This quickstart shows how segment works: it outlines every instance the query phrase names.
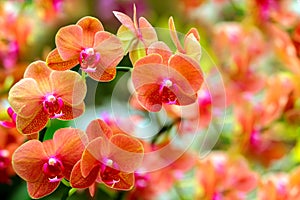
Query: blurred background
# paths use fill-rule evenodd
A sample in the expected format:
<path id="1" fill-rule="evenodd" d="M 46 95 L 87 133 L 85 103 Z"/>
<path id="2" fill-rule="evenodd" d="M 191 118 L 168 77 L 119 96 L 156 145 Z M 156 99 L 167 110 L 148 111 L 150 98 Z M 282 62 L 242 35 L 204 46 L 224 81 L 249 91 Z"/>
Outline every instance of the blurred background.
<path id="1" fill-rule="evenodd" d="M 132 192 L 116 192 L 100 186 L 95 199 L 196 199 L 203 200 L 244 199 L 293 200 L 300 199 L 300 170 L 298 166 L 300 161 L 300 2 L 295 0 L 120 0 L 0 0 L 0 120 L 5 120 L 9 117 L 6 111 L 8 106 L 7 95 L 12 85 L 22 78 L 25 68 L 34 60 L 45 60 L 47 55 L 55 46 L 55 33 L 63 26 L 76 23 L 81 17 L 89 15 L 100 19 L 106 31 L 116 34 L 120 24 L 111 11 L 120 11 L 132 17 L 135 3 L 138 17 L 143 16 L 156 28 L 168 29 L 168 18 L 173 16 L 178 34 L 184 34 L 194 26 L 199 32 L 203 53 L 200 63 L 206 76 L 218 72 L 221 76 L 226 95 L 226 104 L 220 112 L 227 113 L 221 127 L 221 133 L 211 152 L 204 158 L 199 156 L 196 148 L 189 151 L 192 155 L 196 154 L 195 159 L 184 157 L 178 161 L 179 164 L 163 169 L 155 175 L 149 177 L 136 175 L 137 186 Z M 16 130 L 0 127 L 0 197 L 8 200 L 29 199 L 25 181 L 16 176 L 11 167 L 11 154 L 25 140 Z M 199 134 L 208 129 L 209 125 L 218 121 L 213 117 L 218 115 L 218 110 L 213 110 L 212 101 L 218 102 L 218 90 L 208 92 L 204 87 L 198 101 L 201 122 L 195 133 Z M 110 83 L 99 83 L 95 103 L 105 111 L 104 105 L 109 101 L 112 92 L 122 73 L 119 73 L 116 79 Z M 85 192 L 81 191 L 69 197 L 64 195 L 69 189 L 61 184 L 58 190 L 44 199 L 89 199 Z M 71 123 L 54 120 L 45 137 L 51 138 L 54 131 L 61 127 L 68 127 Z M 132 66 L 127 56 L 120 62 L 121 66 Z M 164 173 L 174 177 L 170 180 L 162 175 Z M 184 129 L 181 134 L 185 135 L 188 131 Z M 186 126 L 190 127 L 188 119 Z M 206 92 L 210 93 L 207 97 Z"/>

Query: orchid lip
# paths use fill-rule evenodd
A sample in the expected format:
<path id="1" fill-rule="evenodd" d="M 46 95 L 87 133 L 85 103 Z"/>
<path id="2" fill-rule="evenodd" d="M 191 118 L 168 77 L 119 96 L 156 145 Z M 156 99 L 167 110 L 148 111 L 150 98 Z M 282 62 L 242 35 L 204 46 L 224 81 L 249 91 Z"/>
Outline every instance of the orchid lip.
<path id="1" fill-rule="evenodd" d="M 82 70 L 86 72 L 94 72 L 96 71 L 96 67 L 97 65 L 100 61 L 100 57 L 101 57 L 99 52 L 94 52 L 96 51 L 92 48 L 84 48 L 80 53 L 79 59 L 80 65 Z"/>
<path id="2" fill-rule="evenodd" d="M 64 178 L 63 174 L 64 170 L 64 167 L 61 161 L 55 157 L 51 157 L 47 160 L 48 161 L 44 163 L 43 168 L 43 172 L 47 178 L 48 178 L 49 182 L 57 182 Z"/>
<path id="3" fill-rule="evenodd" d="M 44 100 L 43 103 L 43 108 L 45 112 L 49 114 L 49 118 L 53 119 L 58 118 L 62 116 L 63 116 L 62 110 L 64 106 L 64 102 L 63 101 L 60 97 L 55 97 L 57 96 L 53 94 L 50 94 L 46 95 Z"/>

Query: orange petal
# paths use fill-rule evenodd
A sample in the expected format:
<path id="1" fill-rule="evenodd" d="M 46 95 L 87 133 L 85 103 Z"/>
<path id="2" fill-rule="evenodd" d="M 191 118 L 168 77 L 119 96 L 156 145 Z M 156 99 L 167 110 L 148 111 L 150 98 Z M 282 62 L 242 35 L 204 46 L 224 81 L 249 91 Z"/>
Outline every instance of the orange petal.
<path id="1" fill-rule="evenodd" d="M 62 71 L 70 69 L 74 67 L 79 64 L 78 57 L 78 55 L 76 55 L 73 59 L 65 60 L 64 60 L 61 58 L 57 49 L 55 49 L 49 53 L 46 59 L 46 62 L 49 67 L 54 70 Z"/>
<path id="2" fill-rule="evenodd" d="M 97 166 L 93 168 L 87 177 L 83 177 L 81 173 L 80 165 L 80 161 L 78 161 L 74 166 L 74 167 L 71 174 L 70 183 L 73 188 L 78 188 L 82 189 L 87 188 L 93 185 L 94 184 L 99 173 L 100 167 L 101 166 Z"/>
<path id="3" fill-rule="evenodd" d="M 200 40 L 200 36 L 198 30 L 195 28 L 191 28 L 186 35 L 186 37 L 190 35 L 191 33 L 199 43 Z"/>
<path id="4" fill-rule="evenodd" d="M 169 23 L 170 35 L 172 40 L 179 52 L 184 53 L 185 53 L 185 50 L 183 49 L 178 37 L 174 22 L 173 17 L 170 17 L 169 19 Z"/>
<path id="5" fill-rule="evenodd" d="M 122 24 L 123 25 L 129 29 L 134 33 L 136 33 L 136 29 L 135 28 L 134 23 L 131 18 L 123 13 L 117 11 L 113 11 L 113 13 L 115 16 Z"/>
<path id="6" fill-rule="evenodd" d="M 32 134 L 40 131 L 46 126 L 50 116 L 41 109 L 39 109 L 37 113 L 34 115 L 28 118 L 24 118 L 18 115 L 17 114 L 16 126 L 19 132 L 23 133 L 24 134 Z"/>
<path id="7" fill-rule="evenodd" d="M 135 179 L 134 178 L 134 174 L 132 173 L 127 173 L 121 172 L 117 174 L 112 174 L 109 178 L 113 180 L 116 180 L 116 182 L 112 184 L 110 184 L 103 182 L 106 185 L 111 188 L 118 190 L 122 190 L 126 191 L 131 190 L 134 186 Z"/>
<path id="8" fill-rule="evenodd" d="M 71 71 L 53 71 L 50 77 L 50 79 L 53 85 L 54 91 L 55 94 L 62 98 L 63 101 L 71 105 L 77 105 L 83 102 L 84 99 L 87 91 L 87 87 L 85 81 L 77 72 Z"/>
<path id="9" fill-rule="evenodd" d="M 83 46 L 88 47 L 93 47 L 94 42 L 94 38 L 95 34 L 99 31 L 104 31 L 104 29 L 100 21 L 96 18 L 89 16 L 88 16 L 81 18 L 77 23 L 81 28 L 82 26 L 83 34 Z"/>
<path id="10" fill-rule="evenodd" d="M 139 66 L 144 66 L 142 65 L 157 63 L 157 64 L 161 64 L 163 63 L 163 59 L 161 55 L 156 53 L 152 53 L 147 56 L 138 60 L 134 65 L 135 68 Z"/>
<path id="11" fill-rule="evenodd" d="M 96 71 L 94 72 L 88 72 L 88 75 L 93 79 L 100 82 L 109 82 L 113 80 L 116 76 L 117 70 L 116 72 L 116 67 L 105 68 L 105 66 L 101 63 L 96 67 Z"/>
<path id="12" fill-rule="evenodd" d="M 202 54 L 202 50 L 201 46 L 199 42 L 195 37 L 193 34 L 190 34 L 186 36 L 184 42 L 184 47 L 187 55 L 188 55 L 193 58 L 198 62 L 200 62 L 201 54 Z"/>
<path id="13" fill-rule="evenodd" d="M 115 145 L 113 145 L 110 149 L 110 158 L 115 162 L 118 164 L 120 171 L 125 172 L 132 172 L 136 170 L 140 165 L 143 159 L 143 155 L 144 151 L 142 143 L 136 139 L 128 135 L 124 134 L 116 134 L 111 137 L 110 142 Z"/>
<path id="14" fill-rule="evenodd" d="M 111 129 L 104 121 L 100 119 L 96 119 L 96 120 L 91 121 L 88 126 L 86 130 L 86 133 L 88 137 L 89 141 L 91 141 L 96 138 L 99 137 L 103 137 L 110 138 L 113 134 Z"/>
<path id="15" fill-rule="evenodd" d="M 30 140 L 20 146 L 14 153 L 12 159 L 12 164 L 15 171 L 21 178 L 27 181 L 34 182 L 38 180 L 42 175 L 43 174 L 42 170 L 44 162 L 44 159 L 47 158 L 46 152 L 44 151 L 43 146 L 41 142 L 37 140 Z"/>
<path id="16" fill-rule="evenodd" d="M 146 48 L 151 44 L 154 42 L 158 41 L 157 35 L 155 30 L 151 24 L 143 17 L 140 17 L 139 20 L 139 29 L 142 35 L 143 41 L 146 47 Z"/>
<path id="17" fill-rule="evenodd" d="M 157 112 L 161 110 L 162 106 L 162 100 L 158 92 L 160 88 L 160 86 L 156 84 L 146 84 L 141 87 L 136 89 L 137 91 L 138 97 L 137 95 L 138 100 L 143 107 L 147 110 L 151 112 Z"/>
<path id="18" fill-rule="evenodd" d="M 63 163 L 65 169 L 64 172 L 64 177 L 66 177 L 66 179 L 70 179 L 70 175 L 73 167 L 80 159 L 84 150 L 84 146 L 81 137 L 85 136 L 84 135 L 83 131 L 73 128 L 62 128 L 58 130 L 54 133 L 53 139 L 54 143 L 57 150 L 56 153 L 60 158 L 62 163 Z M 85 138 L 82 139 L 85 140 Z"/>
<path id="19" fill-rule="evenodd" d="M 83 31 L 81 27 L 77 25 L 69 25 L 67 26 L 62 28 L 57 32 L 55 40 L 56 42 L 57 49 L 60 55 L 63 60 L 69 60 L 73 59 L 77 56 L 78 59 L 81 51 L 81 50 L 85 48 L 83 45 Z"/>
<path id="20" fill-rule="evenodd" d="M 24 78 L 31 78 L 35 80 L 36 81 L 39 88 L 43 94 L 44 94 L 52 90 L 51 87 L 49 78 L 51 71 L 52 70 L 48 68 L 45 62 L 41 61 L 35 61 L 29 65 L 24 73 Z"/>
<path id="21" fill-rule="evenodd" d="M 200 65 L 194 60 L 185 55 L 181 54 L 180 55 L 176 54 L 177 55 L 172 56 L 169 62 L 169 66 L 176 70 L 179 73 L 188 81 L 191 88 L 196 92 L 199 90 L 203 82 L 203 77 L 202 73 L 200 69 Z"/>
<path id="22" fill-rule="evenodd" d="M 62 109 L 62 113 L 63 115 L 58 119 L 65 120 L 71 120 L 76 118 L 83 114 L 83 113 L 85 110 L 85 105 L 86 104 L 82 103 L 76 106 L 71 106 L 67 104 L 64 104 L 64 107 Z"/>
<path id="23" fill-rule="evenodd" d="M 160 42 L 156 42 L 150 45 L 147 51 L 147 54 L 157 53 L 157 54 L 161 55 L 163 59 L 163 62 L 166 66 L 167 64 L 169 59 L 172 54 L 172 53 L 169 47 L 163 42 L 159 41 Z"/>
<path id="24" fill-rule="evenodd" d="M 41 176 L 39 180 L 35 182 L 27 182 L 27 189 L 30 197 L 34 199 L 38 199 L 46 196 L 50 194 L 55 191 L 57 187 L 58 187 L 60 182 L 49 182 L 49 181 L 44 175 L 42 176 Z"/>
<path id="25" fill-rule="evenodd" d="M 37 83 L 34 79 L 30 78 L 24 78 L 26 79 L 22 79 L 18 82 L 10 89 L 9 93 L 8 100 L 12 108 L 18 115 L 18 116 L 25 117 L 30 117 L 36 114 L 37 110 L 38 110 L 42 107 L 41 101 L 43 97 L 43 95 L 41 91 L 40 91 Z"/>
<path id="26" fill-rule="evenodd" d="M 99 165 L 100 166 L 102 158 L 102 152 L 101 152 L 104 148 L 107 149 L 107 147 L 103 145 L 105 145 L 103 138 L 99 137 L 90 142 L 84 151 L 82 155 L 81 164 L 81 172 L 83 177 L 87 177 L 93 169 L 94 168 Z"/>

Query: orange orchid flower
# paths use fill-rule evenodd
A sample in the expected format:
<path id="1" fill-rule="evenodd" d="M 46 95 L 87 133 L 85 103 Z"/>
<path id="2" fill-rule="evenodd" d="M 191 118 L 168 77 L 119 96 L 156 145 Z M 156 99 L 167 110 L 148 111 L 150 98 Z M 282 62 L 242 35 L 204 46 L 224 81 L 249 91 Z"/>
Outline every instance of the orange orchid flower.
<path id="1" fill-rule="evenodd" d="M 124 49 L 125 49 L 125 53 L 126 55 L 129 50 L 129 56 L 132 63 L 135 63 L 141 56 L 145 56 L 146 54 L 146 49 L 154 42 L 158 41 L 157 35 L 155 30 L 152 26 L 144 17 L 140 17 L 138 23 L 137 21 L 136 12 L 136 8 L 134 4 L 133 11 L 133 21 L 130 17 L 123 13 L 116 11 L 113 12 L 115 16 L 122 24 L 118 30 L 117 34 L 123 43 Z"/>
<path id="2" fill-rule="evenodd" d="M 188 105 L 194 103 L 197 98 L 197 92 L 200 88 L 203 82 L 203 76 L 198 62 L 186 55 L 180 53 L 173 55 L 168 46 L 162 42 L 156 42 L 149 46 L 147 53 L 147 56 L 140 59 L 135 63 L 132 73 L 132 79 L 135 90 L 136 90 L 138 99 L 142 106 L 149 111 L 156 112 L 160 110 L 163 104 L 182 105 Z"/>
<path id="3" fill-rule="evenodd" d="M 114 133 L 104 121 L 98 119 L 91 122 L 87 128 L 86 134 L 87 134 L 89 141 L 82 155 L 81 160 L 77 162 L 71 174 L 71 178 L 70 182 L 73 188 L 90 188 L 90 192 L 93 196 L 93 189 L 95 182 L 103 183 L 108 187 L 119 190 L 130 190 L 134 185 L 134 172 L 141 163 L 143 156 L 143 145 L 137 140 L 123 133 Z"/>
<path id="4" fill-rule="evenodd" d="M 169 19 L 169 26 L 171 38 L 176 47 L 178 51 L 179 52 L 188 55 L 193 58 L 197 61 L 199 62 L 201 57 L 201 51 L 202 53 L 200 42 L 199 44 L 200 38 L 200 36 L 196 28 L 191 28 L 185 36 L 184 39 L 184 46 L 182 46 L 179 40 L 176 30 L 173 18 L 171 16 Z"/>
<path id="5" fill-rule="evenodd" d="M 81 137 L 84 133 L 78 129 L 70 128 L 62 128 L 55 132 L 52 140 L 47 140 L 43 142 L 36 140 L 31 140 L 25 143 L 18 148 L 13 155 L 13 168 L 18 175 L 27 182 L 27 187 L 30 197 L 35 198 L 41 198 L 53 192 L 58 187 L 60 182 L 63 178 L 70 179 L 71 170 L 75 164 L 81 157 L 84 147 Z"/>
<path id="6" fill-rule="evenodd" d="M 71 25 L 61 28 L 57 33 L 55 40 L 57 48 L 50 52 L 46 60 L 47 63 L 50 68 L 61 71 L 73 68 L 80 63 L 81 70 L 85 71 L 91 78 L 97 81 L 105 82 L 110 81 L 116 77 L 116 67 L 123 57 L 123 50 L 121 41 L 114 35 L 105 31 L 100 21 L 93 17 L 84 17 L 78 21 L 75 25 Z"/>
<path id="7" fill-rule="evenodd" d="M 14 85 L 10 90 L 8 99 L 12 108 L 17 115 L 16 120 L 16 127 L 21 133 L 30 134 L 38 132 L 45 127 L 49 119 L 57 118 L 63 120 L 71 120 L 81 115 L 84 110 L 84 102 L 83 102 L 87 90 L 85 81 L 78 73 L 71 71 L 55 71 L 48 68 L 45 62 L 37 61 L 29 65 L 24 74 L 24 78 Z"/>

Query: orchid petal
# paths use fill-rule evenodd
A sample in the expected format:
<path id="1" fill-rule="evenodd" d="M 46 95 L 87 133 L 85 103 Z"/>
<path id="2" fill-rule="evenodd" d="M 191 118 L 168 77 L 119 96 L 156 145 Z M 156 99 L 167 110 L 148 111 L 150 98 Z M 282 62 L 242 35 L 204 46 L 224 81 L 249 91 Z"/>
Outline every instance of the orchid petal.
<path id="1" fill-rule="evenodd" d="M 172 53 L 169 47 L 163 42 L 159 41 L 160 42 L 155 42 L 148 47 L 147 54 L 157 53 L 157 54 L 161 55 L 163 59 L 163 62 L 166 66 L 168 63 L 168 61 L 172 54 Z"/>
<path id="2" fill-rule="evenodd" d="M 46 178 L 43 174 L 38 181 L 34 182 L 27 182 L 27 186 L 28 192 L 30 197 L 34 199 L 38 199 L 46 196 L 50 194 L 56 190 L 59 185 L 60 182 L 50 182 L 47 177 Z M 37 169 L 36 171 L 38 171 Z"/>
<path id="3" fill-rule="evenodd" d="M 35 80 L 41 92 L 44 94 L 52 90 L 51 87 L 49 78 L 51 71 L 52 70 L 48 68 L 45 62 L 41 61 L 35 61 L 29 65 L 24 73 L 24 78 L 31 78 Z"/>
<path id="4" fill-rule="evenodd" d="M 145 57 L 140 59 L 135 63 L 134 68 L 148 64 L 155 64 L 153 63 L 161 64 L 163 63 L 163 59 L 161 55 L 156 53 L 153 53 L 149 54 L 149 55 Z"/>
<path id="5" fill-rule="evenodd" d="M 134 25 L 134 23 L 131 18 L 123 13 L 117 11 L 113 11 L 113 13 L 115 16 L 122 24 L 123 25 L 129 29 L 134 33 L 136 33 L 136 29 Z"/>
<path id="6" fill-rule="evenodd" d="M 128 50 L 129 52 L 132 48 L 132 45 L 131 45 L 134 40 L 136 40 L 135 34 L 131 32 L 128 28 L 123 25 L 121 25 L 118 30 L 117 32 L 117 36 L 122 42 L 123 43 L 124 55 L 128 53 Z"/>
<path id="7" fill-rule="evenodd" d="M 191 35 L 187 35 L 184 41 L 184 46 L 187 55 L 193 58 L 198 62 L 200 62 L 200 60 L 202 52 L 201 46 L 200 44 L 193 34 L 189 34 Z"/>
<path id="8" fill-rule="evenodd" d="M 140 17 L 139 20 L 139 29 L 142 35 L 143 41 L 146 47 L 146 48 L 152 43 L 158 41 L 158 38 L 155 30 L 151 24 L 143 17 Z"/>
<path id="9" fill-rule="evenodd" d="M 74 56 L 75 57 L 67 60 L 64 60 L 61 58 L 57 49 L 55 49 L 49 53 L 46 59 L 46 62 L 49 67 L 50 68 L 54 70 L 62 71 L 70 69 L 74 67 L 79 64 L 78 57 L 78 55 Z"/>
<path id="10" fill-rule="evenodd" d="M 96 166 L 100 166 L 102 158 L 102 151 L 105 147 L 107 150 L 107 147 L 103 145 L 105 145 L 103 138 L 99 137 L 90 142 L 84 151 L 82 155 L 81 164 L 81 172 L 83 177 L 87 177 L 90 173 Z"/>
<path id="11" fill-rule="evenodd" d="M 36 114 L 37 110 L 42 107 L 41 99 L 42 101 L 43 95 L 41 91 L 40 91 L 37 83 L 34 79 L 30 78 L 24 78 L 26 79 L 22 79 L 18 82 L 10 89 L 9 93 L 8 100 L 12 108 L 17 114 L 18 115 L 24 117 L 30 117 Z"/>
<path id="12" fill-rule="evenodd" d="M 81 173 L 80 165 L 80 161 L 78 161 L 74 166 L 72 171 L 71 174 L 70 183 L 73 188 L 78 188 L 82 189 L 87 188 L 94 184 L 99 173 L 100 167 L 101 166 L 98 166 L 94 167 L 88 175 L 87 177 L 83 177 Z"/>
<path id="13" fill-rule="evenodd" d="M 123 172 L 132 172 L 136 170 L 140 165 L 143 159 L 143 155 L 144 151 L 142 143 L 136 139 L 125 134 L 116 134 L 111 137 L 110 141 L 113 145 L 110 150 L 110 159 L 111 159 L 118 164 L 119 170 Z"/>
<path id="14" fill-rule="evenodd" d="M 88 47 L 93 47 L 94 41 L 94 36 L 97 32 L 101 31 L 105 30 L 104 29 L 101 22 L 96 18 L 88 16 L 80 19 L 77 23 L 82 29 L 83 31 L 83 46 Z"/>
<path id="15" fill-rule="evenodd" d="M 56 153 L 59 157 L 64 166 L 65 170 L 64 171 L 64 175 L 68 180 L 70 177 L 70 175 L 73 167 L 78 160 L 80 160 L 82 154 L 84 150 L 83 140 L 82 142 L 81 138 L 84 134 L 81 130 L 73 128 L 62 128 L 55 132 L 53 139 L 55 145 L 57 150 Z"/>
<path id="16" fill-rule="evenodd" d="M 24 134 L 32 134 L 40 131 L 46 126 L 50 116 L 41 109 L 36 113 L 36 114 L 28 118 L 24 118 L 18 115 L 17 117 L 16 124 L 18 131 Z"/>
<path id="17" fill-rule="evenodd" d="M 117 174 L 112 174 L 110 177 L 110 179 L 117 180 L 115 183 L 110 183 L 110 184 L 103 182 L 103 183 L 109 187 L 117 190 L 121 190 L 126 191 L 131 190 L 134 186 L 135 181 L 133 173 L 127 173 L 121 172 Z"/>
<path id="18" fill-rule="evenodd" d="M 59 117 L 60 120 L 71 120 L 76 118 L 83 114 L 85 110 L 85 105 L 83 101 L 81 104 L 75 106 L 71 106 L 67 104 L 64 104 L 64 105 L 61 111 L 62 112 L 62 116 Z"/>
<path id="19" fill-rule="evenodd" d="M 174 22 L 173 17 L 170 17 L 169 19 L 169 23 L 170 35 L 172 40 L 179 52 L 184 53 L 185 53 L 185 50 L 183 49 L 178 37 Z"/>
<path id="20" fill-rule="evenodd" d="M 21 178 L 27 181 L 34 182 L 38 180 L 42 175 L 42 170 L 35 170 L 38 169 L 42 169 L 44 162 L 47 157 L 46 153 L 43 148 L 43 146 L 41 142 L 37 140 L 30 140 L 23 144 L 14 152 L 12 160 L 12 164 L 15 171 Z"/>
<path id="21" fill-rule="evenodd" d="M 88 137 L 89 141 L 91 141 L 96 138 L 99 137 L 104 137 L 109 138 L 113 135 L 112 131 L 108 125 L 102 120 L 98 119 L 91 121 L 88 126 L 86 130 L 86 133 Z"/>
<path id="22" fill-rule="evenodd" d="M 87 87 L 84 79 L 77 73 L 73 71 L 55 71 L 51 73 L 50 79 L 53 85 L 54 91 L 54 93 L 61 97 L 63 101 L 71 105 L 77 105 L 81 103 L 84 99 L 87 91 Z"/>
<path id="23" fill-rule="evenodd" d="M 200 88 L 203 82 L 203 77 L 202 73 L 200 69 L 200 65 L 194 60 L 185 55 L 181 54 L 180 55 L 176 54 L 177 55 L 172 56 L 170 60 L 169 61 L 169 66 L 176 70 L 179 74 L 180 73 L 189 83 L 190 88 L 193 88 L 194 92 L 196 93 Z"/>
<path id="24" fill-rule="evenodd" d="M 69 25 L 67 26 L 62 28 L 57 32 L 55 40 L 56 42 L 57 49 L 60 55 L 63 60 L 69 60 L 73 59 L 77 56 L 79 59 L 79 55 L 82 49 L 86 47 L 83 46 L 83 31 L 81 27 L 77 25 Z"/>
<path id="25" fill-rule="evenodd" d="M 134 65 L 137 60 L 146 56 L 146 48 L 144 44 L 139 40 L 135 41 L 132 45 L 132 47 L 130 51 L 129 52 L 129 57 L 132 64 Z"/>
<path id="26" fill-rule="evenodd" d="M 138 96 L 137 95 L 138 100 L 143 107 L 147 110 L 151 112 L 157 112 L 161 110 L 162 106 L 162 101 L 158 91 L 159 91 L 160 87 L 160 85 L 154 84 L 146 84 L 141 87 L 136 89 Z"/>

